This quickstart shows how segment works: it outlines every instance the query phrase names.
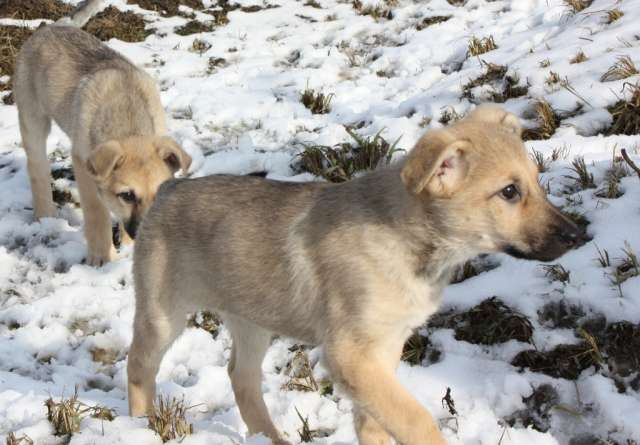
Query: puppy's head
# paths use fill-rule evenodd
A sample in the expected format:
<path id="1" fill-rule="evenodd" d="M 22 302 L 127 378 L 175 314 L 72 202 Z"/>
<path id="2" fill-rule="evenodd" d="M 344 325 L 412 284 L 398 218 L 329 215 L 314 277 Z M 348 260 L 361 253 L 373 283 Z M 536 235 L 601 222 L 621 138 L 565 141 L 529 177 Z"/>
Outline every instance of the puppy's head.
<path id="1" fill-rule="evenodd" d="M 557 258 L 580 241 L 583 233 L 550 203 L 538 182 L 538 170 L 528 155 L 521 139 L 521 127 L 516 116 L 494 106 L 480 106 L 465 119 L 447 128 L 431 131 L 421 138 L 402 167 L 401 176 L 407 190 L 427 206 L 436 206 L 443 217 L 444 229 L 473 252 L 505 252 L 515 257 L 548 261 Z"/>
<path id="2" fill-rule="evenodd" d="M 112 140 L 95 147 L 86 163 L 86 169 L 96 182 L 100 196 L 111 212 L 121 220 L 130 237 L 134 239 L 140 221 L 152 203 L 158 189 L 163 182 L 173 177 L 178 170 L 186 172 L 191 163 L 191 157 L 169 136 L 136 136 L 120 140 Z"/>

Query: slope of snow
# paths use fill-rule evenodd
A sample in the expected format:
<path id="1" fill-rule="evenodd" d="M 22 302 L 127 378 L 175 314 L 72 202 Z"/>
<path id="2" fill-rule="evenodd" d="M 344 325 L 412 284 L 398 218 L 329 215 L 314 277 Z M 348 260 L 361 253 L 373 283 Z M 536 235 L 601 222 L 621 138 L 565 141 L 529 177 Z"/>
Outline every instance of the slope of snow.
<path id="1" fill-rule="evenodd" d="M 210 32 L 182 37 L 172 31 L 187 20 L 180 17 L 165 18 L 120 0 L 108 1 L 117 8 L 143 13 L 156 32 L 141 43 L 108 42 L 157 78 L 172 133 L 193 156 L 192 176 L 220 173 L 243 174 L 264 171 L 273 179 L 316 180 L 308 174 L 295 176 L 290 166 L 303 143 L 333 144 L 350 139 L 343 125 L 361 123 L 360 135 L 372 135 L 384 129 L 382 136 L 408 150 L 426 128 L 438 127 L 441 114 L 451 106 L 461 115 L 475 106 L 462 96 L 463 85 L 486 71 L 482 61 L 508 66 L 508 75 L 518 75 L 521 85 L 529 84 L 528 95 L 508 101 L 503 105 L 533 127 L 532 100 L 545 97 L 556 111 L 571 112 L 581 104 L 581 114 L 565 120 L 551 139 L 526 143 L 549 157 L 553 150 L 566 146 L 566 156 L 554 161 L 540 179 L 549 183 L 553 202 L 581 211 L 589 220 L 588 233 L 594 240 L 558 260 L 571 274 L 567 284 L 550 281 L 538 263 L 497 256 L 500 267 L 446 288 L 444 306 L 465 310 L 494 294 L 533 321 L 535 346 L 541 350 L 579 340 L 570 329 L 552 329 L 538 322 L 538 312 L 546 302 L 564 300 L 613 321 L 640 322 L 640 277 L 633 277 L 614 287 L 610 271 L 597 265 L 597 248 L 608 250 L 616 265 L 626 244 L 640 253 L 640 181 L 633 174 L 621 179 L 619 199 L 597 198 L 594 189 L 567 193 L 570 160 L 582 155 L 600 188 L 615 151 L 625 147 L 639 164 L 640 136 L 601 136 L 612 120 L 606 109 L 627 93 L 623 84 L 640 80 L 640 76 L 604 83 L 599 78 L 620 56 L 627 55 L 640 67 L 640 0 L 597 0 L 580 14 L 572 14 L 560 0 L 469 1 L 461 8 L 442 0 L 398 3 L 390 21 L 357 14 L 350 2 L 319 0 L 320 9 L 291 0 L 270 0 L 271 8 L 249 13 L 238 10 L 229 13 L 229 23 Z M 25 154 L 21 147 L 15 106 L 0 106 L 0 438 L 12 432 L 29 435 L 37 444 L 60 444 L 46 418 L 45 399 L 72 395 L 76 386 L 82 402 L 113 407 L 119 415 L 112 423 L 86 417 L 70 444 L 158 444 L 162 441 L 146 427 L 146 420 L 127 417 L 126 362 L 134 307 L 130 247 L 122 250 L 119 260 L 98 269 L 81 264 L 85 253 L 81 212 L 70 203 L 62 207 L 59 218 L 33 222 Z M 640 440 L 640 393 L 630 388 L 620 394 L 613 380 L 590 367 L 575 382 L 511 367 L 512 357 L 529 346 L 515 341 L 489 347 L 456 340 L 451 329 L 433 330 L 429 338 L 443 353 L 440 362 L 415 366 L 402 363 L 398 372 L 403 384 L 442 422 L 445 435 L 450 444 L 568 444 L 571 438 L 587 433 L 622 444 Z M 185 399 L 195 431 L 182 444 L 265 443 L 265 438 L 247 436 L 225 371 L 231 340 L 223 328 L 216 339 L 201 329 L 188 328 L 166 355 L 157 378 L 159 393 Z M 263 391 L 275 424 L 294 442 L 299 442 L 297 410 L 309 419 L 311 428 L 328 431 L 317 443 L 354 443 L 351 404 L 337 389 L 333 396 L 280 389 L 289 379 L 282 371 L 291 357 L 292 340 L 277 339 L 265 358 Z M 542 383 L 552 384 L 560 398 L 547 432 L 505 424 L 504 418 L 525 407 L 523 399 Z M 298 100 L 306 86 L 333 95 L 329 114 L 313 115 Z M 69 139 L 56 127 L 47 142 L 55 168 L 69 165 Z M 470 37 L 494 37 L 499 49 L 474 58 L 466 55 Z M 440 400 L 450 386 L 458 413 L 454 422 Z M 417 30 L 416 26 L 425 16 L 452 15 L 448 21 Z M 309 352 L 317 380 L 326 374 L 316 348 Z M 552 71 L 567 79 L 573 91 L 545 81 Z M 605 22 L 605 10 L 619 8 L 626 14 L 611 24 Z M 191 50 L 195 37 L 212 45 L 202 55 Z M 73 182 L 58 178 L 56 186 L 76 193 Z M 225 58 L 224 64 L 208 72 L 208 58 Z M 568 61 L 582 50 L 590 59 L 577 65 Z M 472 91 L 480 102 L 491 87 L 480 86 Z M 93 359 L 107 351 L 104 363 Z"/>

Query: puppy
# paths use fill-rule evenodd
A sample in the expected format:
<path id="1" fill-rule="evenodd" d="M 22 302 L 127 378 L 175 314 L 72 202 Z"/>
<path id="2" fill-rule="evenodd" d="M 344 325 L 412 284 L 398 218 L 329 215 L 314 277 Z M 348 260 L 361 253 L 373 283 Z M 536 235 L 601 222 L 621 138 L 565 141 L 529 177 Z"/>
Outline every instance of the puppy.
<path id="1" fill-rule="evenodd" d="M 134 253 L 136 304 L 133 339 L 128 360 L 129 407 L 132 416 L 149 414 L 155 395 L 154 377 L 165 352 L 184 327 L 187 313 L 203 309 L 217 311 L 232 336 L 233 345 L 228 369 L 237 404 L 251 434 L 263 432 L 277 442 L 283 441 L 268 414 L 261 392 L 261 363 L 274 333 L 321 345 L 331 377 L 353 398 L 356 433 L 361 444 L 385 444 L 391 438 L 404 445 L 445 443 L 434 419 L 394 377 L 405 339 L 437 309 L 455 266 L 483 252 L 505 252 L 516 257 L 546 261 L 554 259 L 579 242 L 580 231 L 549 203 L 537 181 L 538 173 L 521 140 L 518 119 L 498 108 L 482 106 L 464 120 L 444 129 L 429 131 L 403 161 L 339 185 L 323 183 L 287 183 L 247 177 L 214 176 L 165 182 L 141 227 Z"/>
<path id="2" fill-rule="evenodd" d="M 192 159 L 174 140 L 167 136 L 165 117 L 156 86 L 151 77 L 94 37 L 73 26 L 55 24 L 38 29 L 25 43 L 17 56 L 13 84 L 23 144 L 27 154 L 28 168 L 32 190 L 34 215 L 37 219 L 56 216 L 50 181 L 50 167 L 46 152 L 46 141 L 53 119 L 72 140 L 72 159 L 85 221 L 85 235 L 88 246 L 87 263 L 97 266 L 109 261 L 115 252 L 112 242 L 110 212 L 114 214 L 131 238 L 135 237 L 138 224 L 153 200 L 159 185 L 180 169 L 186 172 Z M 79 27 L 88 20 L 100 2 L 91 0 L 82 5 L 72 18 L 63 21 Z"/>

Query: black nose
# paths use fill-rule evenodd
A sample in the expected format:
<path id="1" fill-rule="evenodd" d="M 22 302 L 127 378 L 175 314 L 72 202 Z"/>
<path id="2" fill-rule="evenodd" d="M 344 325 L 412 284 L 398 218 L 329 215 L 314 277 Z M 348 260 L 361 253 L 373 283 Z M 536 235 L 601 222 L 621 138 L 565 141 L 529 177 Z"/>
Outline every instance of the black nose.
<path id="1" fill-rule="evenodd" d="M 583 244 L 586 240 L 586 236 L 585 232 L 576 226 L 572 224 L 567 224 L 565 223 L 556 229 L 555 234 L 556 239 L 566 246 L 570 248 L 576 247 Z"/>
<path id="2" fill-rule="evenodd" d="M 133 218 L 127 222 L 124 227 L 127 233 L 131 238 L 131 239 L 135 239 L 139 223 L 138 222 L 136 218 Z"/>

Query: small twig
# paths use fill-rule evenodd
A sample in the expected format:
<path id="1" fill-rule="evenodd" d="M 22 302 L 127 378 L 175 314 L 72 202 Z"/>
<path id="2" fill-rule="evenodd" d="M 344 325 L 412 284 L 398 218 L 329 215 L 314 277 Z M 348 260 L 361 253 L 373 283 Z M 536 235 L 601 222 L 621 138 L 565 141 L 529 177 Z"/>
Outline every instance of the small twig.
<path id="1" fill-rule="evenodd" d="M 635 171 L 639 178 L 640 178 L 640 168 L 631 160 L 626 151 L 626 149 L 621 149 L 621 154 L 626 163 Z"/>

